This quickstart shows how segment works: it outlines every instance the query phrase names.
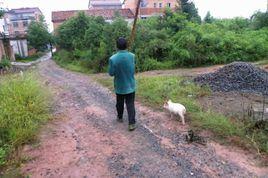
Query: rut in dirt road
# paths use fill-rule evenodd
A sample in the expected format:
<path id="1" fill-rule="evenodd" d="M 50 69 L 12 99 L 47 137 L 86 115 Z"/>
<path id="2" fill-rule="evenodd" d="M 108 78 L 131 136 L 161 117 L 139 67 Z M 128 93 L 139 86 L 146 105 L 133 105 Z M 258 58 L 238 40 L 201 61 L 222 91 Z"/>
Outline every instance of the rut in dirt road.
<path id="1" fill-rule="evenodd" d="M 256 176 L 248 170 L 218 156 L 210 146 L 190 145 L 186 143 L 179 123 L 175 121 L 170 121 L 163 113 L 161 114 L 145 109 L 141 106 L 137 106 L 137 116 L 138 128 L 133 132 L 127 132 L 127 125 L 126 116 L 124 116 L 124 124 L 116 123 L 115 103 L 115 99 L 112 93 L 95 82 L 88 76 L 67 71 L 58 67 L 53 61 L 49 60 L 39 64 L 37 68 L 42 77 L 49 85 L 55 93 L 55 115 L 61 118 L 54 120 L 44 128 L 40 137 L 40 146 L 36 148 L 30 147 L 25 150 L 25 154 L 29 156 L 33 159 L 24 165 L 22 169 L 24 173 L 33 177 L 49 177 L 53 178 L 66 177 L 252 177 Z"/>

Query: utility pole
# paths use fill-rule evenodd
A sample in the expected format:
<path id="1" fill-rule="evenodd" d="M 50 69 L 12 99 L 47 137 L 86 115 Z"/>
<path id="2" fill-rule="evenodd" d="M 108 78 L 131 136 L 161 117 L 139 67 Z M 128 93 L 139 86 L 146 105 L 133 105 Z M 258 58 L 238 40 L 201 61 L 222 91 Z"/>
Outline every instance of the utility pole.
<path id="1" fill-rule="evenodd" d="M 129 49 L 130 49 L 134 40 L 136 31 L 136 25 L 137 21 L 140 8 L 141 0 L 137 0 L 135 15 L 132 29 L 131 34 L 129 41 Z"/>

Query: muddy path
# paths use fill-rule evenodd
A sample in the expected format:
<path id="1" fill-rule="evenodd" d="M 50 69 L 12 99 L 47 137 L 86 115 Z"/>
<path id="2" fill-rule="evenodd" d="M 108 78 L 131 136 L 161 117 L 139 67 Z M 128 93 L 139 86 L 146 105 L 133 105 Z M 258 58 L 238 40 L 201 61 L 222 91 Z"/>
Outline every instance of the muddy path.
<path id="1" fill-rule="evenodd" d="M 115 98 L 113 93 L 96 83 L 88 76 L 81 74 L 70 72 L 60 68 L 52 61 L 48 60 L 43 62 L 38 65 L 37 69 L 42 77 L 43 82 L 47 84 L 51 89 L 55 95 L 54 114 L 56 119 L 43 128 L 40 134 L 40 142 L 37 146 L 30 145 L 25 147 L 23 155 L 29 158 L 29 161 L 22 166 L 22 172 L 26 175 L 36 178 L 40 177 L 59 178 L 73 177 L 77 178 L 102 177 L 265 177 L 268 173 L 268 169 L 255 167 L 254 158 L 249 155 L 245 152 L 236 152 L 230 148 L 226 148 L 215 143 L 211 142 L 206 146 L 195 144 L 187 144 L 183 137 L 188 126 L 181 126 L 179 122 L 175 120 L 171 120 L 168 114 L 152 110 L 137 103 L 137 114 L 138 128 L 133 132 L 128 132 L 127 127 L 126 114 L 124 117 L 124 123 L 116 123 Z"/>

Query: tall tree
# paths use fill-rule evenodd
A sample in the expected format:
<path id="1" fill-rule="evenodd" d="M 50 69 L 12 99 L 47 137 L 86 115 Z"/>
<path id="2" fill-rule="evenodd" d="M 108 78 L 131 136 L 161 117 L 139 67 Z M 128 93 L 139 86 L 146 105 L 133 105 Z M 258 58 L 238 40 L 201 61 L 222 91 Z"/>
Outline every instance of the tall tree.
<path id="1" fill-rule="evenodd" d="M 260 11 L 256 12 L 256 13 L 252 15 L 251 19 L 253 28 L 255 29 L 259 29 L 264 27 L 268 27 L 268 11 L 266 12 L 261 12 Z"/>
<path id="2" fill-rule="evenodd" d="M 190 0 L 181 0 L 181 8 L 182 12 L 186 13 L 187 14 L 187 18 L 188 20 L 196 22 L 201 23 L 201 18 L 198 13 L 198 9 L 196 8 L 194 3 Z"/>
<path id="3" fill-rule="evenodd" d="M 90 24 L 89 24 L 92 19 L 93 21 L 93 18 L 88 16 L 83 12 L 80 12 L 78 15 L 72 18 L 65 22 L 58 28 L 57 33 L 57 41 L 58 45 L 65 49 L 82 49 L 86 47 L 83 44 L 85 33 L 88 29 Z"/>
<path id="4" fill-rule="evenodd" d="M 48 30 L 48 28 L 44 21 L 42 20 L 38 22 L 36 21 L 31 22 L 29 26 L 28 31 L 27 39 L 29 40 L 29 44 L 33 47 L 39 51 L 42 51 L 46 49 L 46 45 L 50 43 L 52 39 L 52 37 Z"/>
<path id="5" fill-rule="evenodd" d="M 1 10 L 0 11 L 0 17 L 1 19 L 4 15 L 5 11 Z"/>
<path id="6" fill-rule="evenodd" d="M 204 22 L 207 23 L 212 23 L 214 20 L 213 16 L 210 14 L 210 11 L 208 11 L 204 19 Z"/>

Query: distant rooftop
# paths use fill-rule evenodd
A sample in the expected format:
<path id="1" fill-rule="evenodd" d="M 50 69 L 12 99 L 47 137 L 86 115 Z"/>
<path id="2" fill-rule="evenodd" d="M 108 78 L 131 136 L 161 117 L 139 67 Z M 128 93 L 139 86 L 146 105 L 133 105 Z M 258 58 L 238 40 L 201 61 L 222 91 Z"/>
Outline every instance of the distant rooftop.
<path id="1" fill-rule="evenodd" d="M 104 7 L 122 7 L 122 4 L 120 0 L 89 0 L 89 8 Z"/>
<path id="2" fill-rule="evenodd" d="M 89 2 L 93 5 L 122 5 L 121 1 L 119 0 L 92 0 Z"/>
<path id="3" fill-rule="evenodd" d="M 13 9 L 9 10 L 8 13 L 18 14 L 23 13 L 31 13 L 38 12 L 42 13 L 40 9 L 38 7 L 34 7 L 30 8 L 31 7 L 25 7 L 27 8 L 23 8 Z"/>

